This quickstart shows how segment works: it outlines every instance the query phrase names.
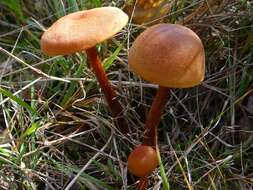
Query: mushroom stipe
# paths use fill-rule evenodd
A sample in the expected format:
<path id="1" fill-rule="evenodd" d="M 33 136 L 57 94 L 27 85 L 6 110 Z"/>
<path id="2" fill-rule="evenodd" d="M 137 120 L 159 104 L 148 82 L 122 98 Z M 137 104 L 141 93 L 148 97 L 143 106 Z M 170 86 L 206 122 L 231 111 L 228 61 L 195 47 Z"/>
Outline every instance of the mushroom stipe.
<path id="1" fill-rule="evenodd" d="M 128 131 L 128 126 L 125 119 L 123 117 L 123 109 L 121 105 L 117 99 L 117 96 L 108 79 L 102 65 L 98 55 L 97 52 L 96 47 L 93 47 L 86 50 L 86 52 L 87 56 L 90 61 L 90 64 L 105 95 L 105 97 L 109 106 L 111 110 L 112 115 L 116 120 L 117 126 L 119 126 L 123 133 L 127 133 Z"/>
<path id="2" fill-rule="evenodd" d="M 160 86 L 159 87 L 156 94 L 154 99 L 150 110 L 147 117 L 144 134 L 143 145 L 146 145 L 151 146 L 155 148 L 156 147 L 157 137 L 157 126 L 159 125 L 160 119 L 164 110 L 169 94 L 170 89 L 166 87 Z"/>

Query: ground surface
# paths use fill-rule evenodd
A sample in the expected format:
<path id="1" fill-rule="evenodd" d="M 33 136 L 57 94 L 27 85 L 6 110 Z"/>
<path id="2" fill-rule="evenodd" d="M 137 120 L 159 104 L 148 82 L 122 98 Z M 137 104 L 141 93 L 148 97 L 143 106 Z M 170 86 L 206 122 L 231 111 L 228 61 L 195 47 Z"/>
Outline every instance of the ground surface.
<path id="1" fill-rule="evenodd" d="M 142 141 L 144 122 L 156 90 L 157 86 L 143 81 L 128 70 L 127 55 L 129 47 L 138 34 L 153 23 L 137 25 L 130 20 L 128 25 L 112 39 L 98 46 L 99 53 L 106 66 L 108 76 L 117 90 L 124 109 L 124 113 L 130 125 L 130 135 L 124 135 L 116 129 L 94 76 L 88 67 L 84 54 L 50 57 L 43 55 L 40 50 L 40 37 L 44 29 L 65 14 L 78 10 L 107 5 L 123 8 L 125 1 L 75 0 L 47 0 L 43 1 L 23 0 L 0 0 L 0 70 L 1 74 L 0 103 L 1 107 L 0 116 L 0 188 L 5 189 L 62 189 L 68 186 L 74 189 L 135 189 L 138 180 L 127 172 L 126 162 L 128 153 Z M 248 190 L 253 188 L 253 140 L 252 136 L 253 124 L 253 86 L 252 82 L 253 72 L 253 2 L 244 0 L 225 0 L 193 1 L 169 1 L 169 12 L 163 16 L 164 22 L 181 23 L 193 29 L 202 38 L 206 52 L 206 80 L 198 87 L 187 89 L 173 89 L 159 127 L 159 147 L 168 182 L 163 180 L 158 168 L 149 178 L 149 189 L 161 189 L 169 183 L 170 189 L 179 189 Z M 80 177 L 75 181 L 76 176 Z"/>

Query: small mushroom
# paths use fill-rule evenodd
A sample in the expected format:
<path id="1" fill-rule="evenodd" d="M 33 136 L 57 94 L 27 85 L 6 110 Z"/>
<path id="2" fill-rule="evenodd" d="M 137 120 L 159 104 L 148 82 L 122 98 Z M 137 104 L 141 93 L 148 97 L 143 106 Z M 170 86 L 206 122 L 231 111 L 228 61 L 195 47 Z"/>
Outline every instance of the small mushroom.
<path id="1" fill-rule="evenodd" d="M 157 24 L 147 29 L 137 37 L 129 51 L 129 63 L 130 69 L 146 80 L 159 85 L 159 88 L 152 104 L 151 109 L 148 115 L 145 128 L 144 141 L 144 145 L 155 146 L 157 137 L 156 133 L 159 122 L 165 106 L 170 88 L 186 88 L 195 86 L 201 83 L 204 79 L 205 67 L 205 55 L 202 43 L 199 37 L 190 29 L 181 25 L 173 24 Z"/>
<path id="2" fill-rule="evenodd" d="M 157 167 L 158 163 L 157 155 L 155 150 L 150 146 L 141 145 L 137 147 L 131 152 L 131 153 L 128 158 L 128 168 L 131 173 L 139 177 L 144 177 L 148 175 Z"/>
<path id="3" fill-rule="evenodd" d="M 122 131 L 127 132 L 128 128 L 126 122 L 120 115 L 122 113 L 123 109 L 121 105 L 116 98 L 116 94 L 114 90 L 110 84 L 102 65 L 97 52 L 96 48 L 96 44 L 104 41 L 110 38 L 118 32 L 127 24 L 128 20 L 128 16 L 121 10 L 115 7 L 102 7 L 100 8 L 95 8 L 90 10 L 86 10 L 72 13 L 63 17 L 58 20 L 50 27 L 46 30 L 42 36 L 41 41 L 41 48 L 42 52 L 48 55 L 68 55 L 73 53 L 78 52 L 86 51 L 87 56 L 90 62 L 90 64 L 105 95 L 105 97 L 110 108 L 113 117 L 118 117 L 117 120 L 118 124 L 122 129 Z"/>
<path id="4" fill-rule="evenodd" d="M 186 27 L 175 24 L 157 24 L 147 29 L 137 37 L 129 51 L 129 68 L 146 80 L 159 85 L 157 93 L 154 99 L 146 121 L 143 145 L 156 148 L 157 146 L 157 129 L 166 103 L 170 88 L 186 88 L 195 86 L 201 83 L 204 79 L 205 67 L 205 55 L 203 46 L 201 40 L 193 31 Z M 140 181 L 139 189 L 147 189 L 147 177 L 142 177 Z M 149 161 L 146 162 L 146 167 L 149 167 Z M 143 183 L 143 188 L 140 187 Z M 131 164 L 129 169 L 132 167 Z"/>

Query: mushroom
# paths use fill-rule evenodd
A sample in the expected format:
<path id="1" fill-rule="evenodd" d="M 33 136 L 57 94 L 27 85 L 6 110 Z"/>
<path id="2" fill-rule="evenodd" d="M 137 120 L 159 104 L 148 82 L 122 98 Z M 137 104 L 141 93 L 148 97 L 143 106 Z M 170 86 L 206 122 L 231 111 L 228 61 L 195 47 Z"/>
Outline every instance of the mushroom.
<path id="1" fill-rule="evenodd" d="M 137 37 L 129 51 L 129 68 L 146 80 L 158 84 L 159 86 L 157 93 L 154 99 L 146 122 L 144 140 L 144 144 L 152 146 L 156 146 L 156 131 L 167 100 L 167 98 L 170 88 L 186 88 L 195 86 L 201 83 L 204 79 L 205 67 L 205 55 L 202 43 L 199 37 L 190 29 L 181 25 L 173 24 L 158 24 L 149 28 Z"/>
<path id="2" fill-rule="evenodd" d="M 90 10 L 86 10 L 72 13 L 63 17 L 58 20 L 50 27 L 46 30 L 42 36 L 41 41 L 41 48 L 42 52 L 48 55 L 54 56 L 55 55 L 68 55 L 73 53 L 78 52 L 86 51 L 87 56 L 90 62 L 90 64 L 105 95 L 105 97 L 110 108 L 113 117 L 117 117 L 117 124 L 122 127 L 122 131 L 127 132 L 128 128 L 125 119 L 119 116 L 122 113 L 123 109 L 121 105 L 116 98 L 116 94 L 114 90 L 110 84 L 102 65 L 97 52 L 96 48 L 96 44 L 104 41 L 110 38 L 118 32 L 127 24 L 128 20 L 128 16 L 121 10 L 115 7 L 103 7 L 99 8 L 95 8 Z"/>
<path id="3" fill-rule="evenodd" d="M 147 117 L 145 128 L 143 145 L 150 146 L 156 148 L 157 144 L 157 127 L 159 123 L 166 103 L 170 88 L 186 88 L 195 86 L 201 83 L 204 79 L 205 67 L 205 55 L 202 43 L 199 37 L 190 29 L 181 25 L 173 24 L 157 24 L 147 29 L 137 37 L 129 51 L 129 65 L 130 69 L 141 76 L 145 80 L 158 84 L 159 86 L 157 93 L 154 99 L 150 110 Z M 145 184 L 145 178 L 142 178 L 141 183 Z"/>
<path id="4" fill-rule="evenodd" d="M 131 153 L 128 158 L 128 168 L 131 173 L 139 177 L 144 177 L 148 175 L 157 167 L 158 163 L 157 155 L 155 150 L 150 146 L 141 145 L 137 147 L 131 152 Z"/>

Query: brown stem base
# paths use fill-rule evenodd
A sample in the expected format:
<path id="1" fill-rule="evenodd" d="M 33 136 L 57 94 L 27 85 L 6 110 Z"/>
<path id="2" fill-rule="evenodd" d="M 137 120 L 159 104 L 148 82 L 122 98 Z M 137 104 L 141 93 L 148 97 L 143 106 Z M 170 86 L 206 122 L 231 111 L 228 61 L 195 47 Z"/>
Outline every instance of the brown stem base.
<path id="1" fill-rule="evenodd" d="M 127 133 L 128 131 L 128 126 L 126 121 L 123 117 L 123 109 L 117 98 L 116 94 L 114 90 L 110 84 L 103 67 L 97 53 L 96 47 L 93 47 L 86 50 L 86 52 L 87 56 L 90 61 L 90 64 L 105 95 L 106 100 L 110 108 L 112 115 L 116 120 L 116 124 L 123 133 Z"/>
<path id="2" fill-rule="evenodd" d="M 137 190 L 147 190 L 148 185 L 148 181 L 147 176 L 140 178 L 140 181 L 137 187 Z"/>

